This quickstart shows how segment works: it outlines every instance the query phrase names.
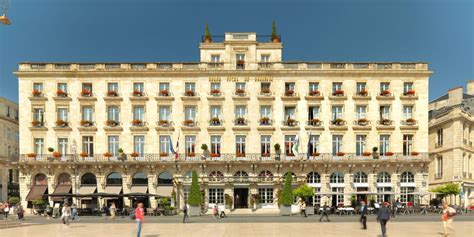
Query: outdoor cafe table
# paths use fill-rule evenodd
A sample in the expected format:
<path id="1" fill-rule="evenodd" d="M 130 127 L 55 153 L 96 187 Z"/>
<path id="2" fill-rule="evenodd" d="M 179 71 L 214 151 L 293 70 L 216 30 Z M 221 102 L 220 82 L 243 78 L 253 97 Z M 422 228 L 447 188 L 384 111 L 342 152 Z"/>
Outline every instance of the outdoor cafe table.
<path id="1" fill-rule="evenodd" d="M 354 214 L 355 216 L 355 209 L 352 207 L 341 207 L 336 209 L 338 210 L 338 211 L 340 215 L 347 215 Z"/>

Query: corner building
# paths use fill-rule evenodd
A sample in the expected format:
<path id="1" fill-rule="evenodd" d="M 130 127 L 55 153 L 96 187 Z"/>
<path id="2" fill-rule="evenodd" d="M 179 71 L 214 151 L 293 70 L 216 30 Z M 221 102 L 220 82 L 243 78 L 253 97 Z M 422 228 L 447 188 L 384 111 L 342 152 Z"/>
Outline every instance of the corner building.
<path id="1" fill-rule="evenodd" d="M 350 205 L 352 196 L 362 201 L 372 198 L 382 201 L 398 198 L 403 202 L 426 202 L 418 194 L 428 191 L 428 78 L 431 73 L 426 63 L 282 62 L 282 44 L 271 42 L 269 38 L 251 33 L 226 33 L 220 41 L 200 43 L 200 63 L 20 63 L 18 73 L 20 89 L 21 196 L 25 206 L 38 197 L 61 200 L 68 197 L 53 196 L 63 193 L 73 194 L 72 201 L 85 208 L 114 200 L 121 205 L 130 205 L 132 200 L 143 199 L 146 206 L 157 207 L 156 197 L 137 197 L 136 193 L 174 197 L 180 209 L 189 192 L 192 169 L 198 172 L 206 206 L 225 202 L 228 194 L 234 208 L 251 208 L 252 200 L 258 197 L 255 206 L 260 209 L 277 209 L 278 194 L 286 174 L 293 175 L 295 187 L 304 182 L 315 188 L 316 194 L 309 205 Z M 203 144 L 208 146 L 207 152 L 200 149 Z M 48 152 L 51 146 L 57 153 Z M 274 149 L 277 143 L 281 150 Z"/>

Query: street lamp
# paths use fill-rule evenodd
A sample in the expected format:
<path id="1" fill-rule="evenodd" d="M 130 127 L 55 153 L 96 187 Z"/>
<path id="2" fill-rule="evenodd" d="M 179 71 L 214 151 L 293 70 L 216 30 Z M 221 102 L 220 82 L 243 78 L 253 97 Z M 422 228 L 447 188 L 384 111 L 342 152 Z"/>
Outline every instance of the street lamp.
<path id="1" fill-rule="evenodd" d="M 0 23 L 6 25 L 10 25 L 11 23 L 10 19 L 7 17 L 7 13 L 9 5 L 10 0 L 0 0 L 0 6 L 2 10 L 3 15 L 0 16 Z"/>

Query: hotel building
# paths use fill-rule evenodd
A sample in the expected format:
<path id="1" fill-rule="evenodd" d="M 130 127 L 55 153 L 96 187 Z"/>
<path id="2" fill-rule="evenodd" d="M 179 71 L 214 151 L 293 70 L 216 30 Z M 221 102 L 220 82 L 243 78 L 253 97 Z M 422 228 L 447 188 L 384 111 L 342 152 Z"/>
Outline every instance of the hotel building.
<path id="1" fill-rule="evenodd" d="M 19 135 L 18 131 L 19 127 L 18 106 L 17 104 L 2 97 L 0 97 L 0 201 L 7 201 L 9 196 L 19 196 L 19 171 L 10 163 L 18 161 L 19 157 Z"/>
<path id="2" fill-rule="evenodd" d="M 474 205 L 474 149 L 473 145 L 474 141 L 474 81 L 470 80 L 467 84 L 467 91 L 464 93 L 463 87 L 457 87 L 448 91 L 448 93 L 432 101 L 429 106 L 429 131 L 430 149 L 432 158 L 432 162 L 430 166 L 430 175 L 429 182 L 430 188 L 449 183 L 456 183 L 460 185 L 461 189 L 461 195 L 454 197 L 447 197 L 446 200 L 454 204 Z"/>
<path id="3" fill-rule="evenodd" d="M 431 72 L 426 63 L 372 62 L 296 62 L 282 61 L 282 43 L 270 41 L 268 37 L 249 33 L 226 33 L 220 41 L 200 42 L 200 62 L 96 63 L 21 63 L 17 72 L 20 91 L 20 154 L 21 198 L 25 205 L 35 199 L 67 193 L 82 207 L 90 207 L 112 199 L 122 205 L 128 205 L 141 194 L 173 196 L 179 208 L 190 191 L 191 171 L 197 170 L 206 205 L 225 202 L 225 196 L 231 197 L 233 208 L 249 208 L 253 196 L 258 208 L 278 208 L 278 196 L 285 174 L 292 174 L 295 186 L 305 183 L 315 188 L 316 194 L 309 205 L 350 205 L 352 197 L 362 200 L 374 198 L 380 201 L 398 198 L 403 202 L 426 202 L 418 194 L 428 191 L 428 79 Z M 147 206 L 156 207 L 155 197 L 141 197 Z M 204 143 L 208 150 L 201 149 Z"/>

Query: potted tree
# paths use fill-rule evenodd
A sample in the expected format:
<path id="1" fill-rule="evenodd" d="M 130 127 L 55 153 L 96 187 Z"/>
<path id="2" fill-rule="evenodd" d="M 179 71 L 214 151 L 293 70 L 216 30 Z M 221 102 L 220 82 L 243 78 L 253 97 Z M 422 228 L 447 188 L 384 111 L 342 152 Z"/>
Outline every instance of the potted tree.
<path id="1" fill-rule="evenodd" d="M 280 43 L 281 41 L 281 39 L 277 34 L 275 21 L 272 22 L 272 27 L 271 42 L 274 43 Z"/>
<path id="2" fill-rule="evenodd" d="M 206 23 L 205 30 L 204 43 L 210 43 L 212 42 L 212 38 L 209 30 L 208 23 Z"/>
<path id="3" fill-rule="evenodd" d="M 192 180 L 191 187 L 188 200 L 189 208 L 189 215 L 192 216 L 196 216 L 200 215 L 200 207 L 202 195 L 201 194 L 200 187 L 198 181 L 198 177 L 197 173 L 194 169 L 192 172 Z"/>
<path id="4" fill-rule="evenodd" d="M 209 158 L 210 154 L 210 152 L 209 152 L 207 144 L 202 144 L 201 147 L 202 151 L 203 149 L 202 159 L 204 160 L 208 158 Z"/>
<path id="5" fill-rule="evenodd" d="M 37 213 L 44 213 L 44 209 L 46 204 L 46 201 L 42 199 L 35 199 L 37 200 L 33 200 L 32 203 L 33 207 Z"/>
<path id="6" fill-rule="evenodd" d="M 293 203 L 294 198 L 291 184 L 292 182 L 292 175 L 286 175 L 285 180 L 285 181 L 280 197 L 281 201 L 279 202 L 281 203 L 280 210 L 280 214 L 283 216 L 287 216 L 291 215 L 291 206 Z"/>
<path id="7" fill-rule="evenodd" d="M 372 150 L 372 155 L 373 159 L 378 159 L 379 158 L 378 149 L 377 147 L 373 147 Z"/>
<path id="8" fill-rule="evenodd" d="M 250 204 L 253 210 L 256 210 L 257 208 L 257 204 L 260 202 L 260 198 L 259 194 L 252 194 L 250 200 Z"/>
<path id="9" fill-rule="evenodd" d="M 278 162 L 280 159 L 281 152 L 280 148 L 280 144 L 278 143 L 277 142 L 274 146 L 275 151 L 276 155 L 275 158 Z"/>
<path id="10" fill-rule="evenodd" d="M 225 208 L 228 209 L 232 209 L 233 205 L 233 199 L 229 194 L 225 194 L 224 196 L 225 200 Z"/>
<path id="11" fill-rule="evenodd" d="M 293 191 L 293 195 L 300 198 L 306 202 L 307 202 L 308 198 L 314 196 L 314 189 L 306 184 L 302 184 L 304 185 L 301 185 Z M 308 215 L 309 214 L 314 214 L 314 207 L 311 211 L 310 209 L 313 207 L 309 208 L 307 206 L 306 210 Z M 309 210 L 309 213 L 308 212 Z"/>

